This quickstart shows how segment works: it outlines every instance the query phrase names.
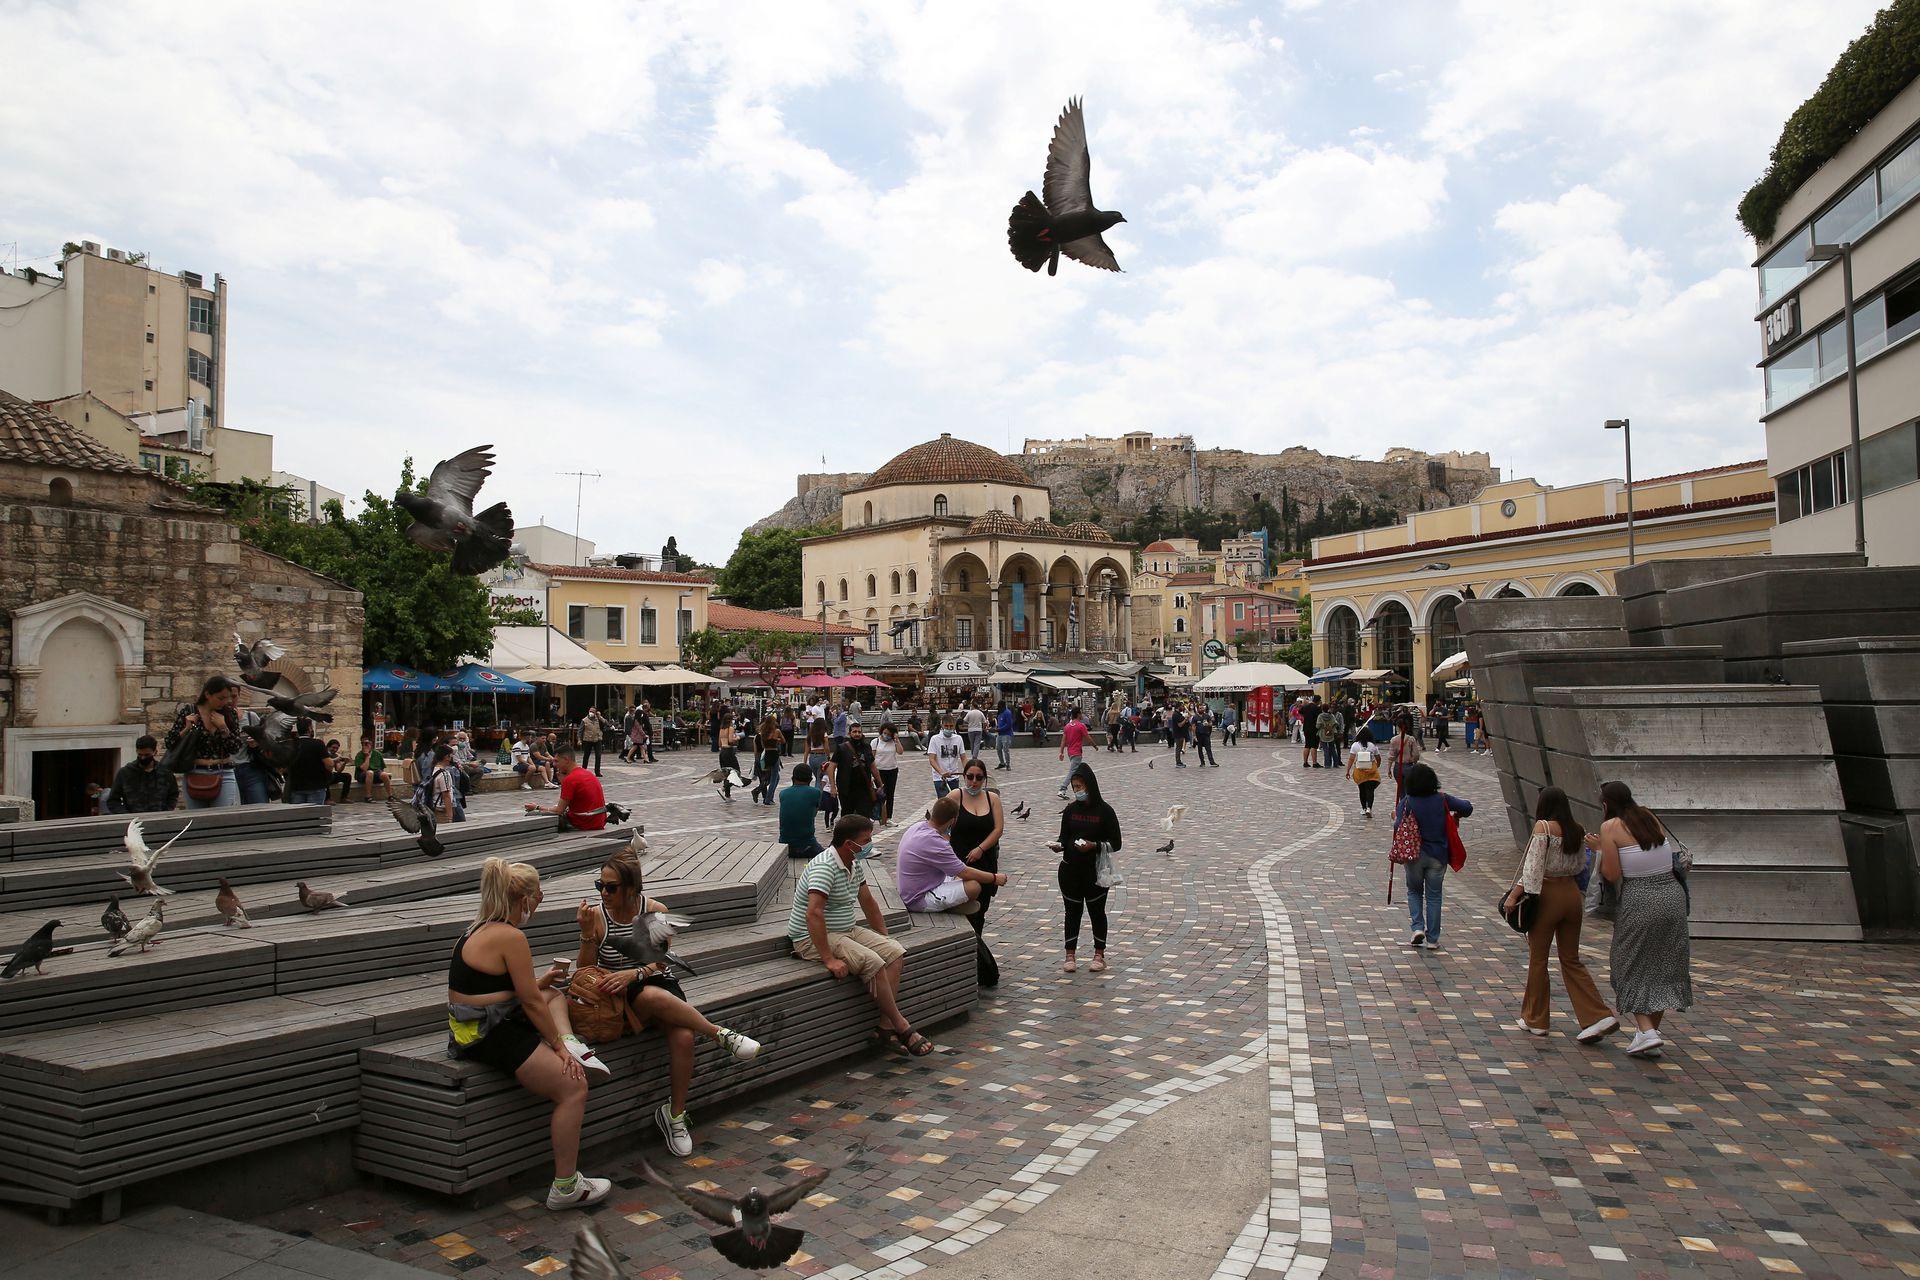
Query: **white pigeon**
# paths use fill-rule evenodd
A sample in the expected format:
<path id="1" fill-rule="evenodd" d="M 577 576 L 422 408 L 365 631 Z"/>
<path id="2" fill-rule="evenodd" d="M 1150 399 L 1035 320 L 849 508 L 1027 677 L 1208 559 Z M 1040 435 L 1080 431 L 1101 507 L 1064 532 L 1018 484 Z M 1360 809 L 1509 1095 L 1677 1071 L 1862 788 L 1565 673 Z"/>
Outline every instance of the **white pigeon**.
<path id="1" fill-rule="evenodd" d="M 138 894 L 163 897 L 172 895 L 173 891 L 158 886 L 152 878 L 152 872 L 162 854 L 192 826 L 191 819 L 168 841 L 157 850 L 150 849 L 143 837 L 143 822 L 134 819 L 129 825 L 123 839 L 123 846 L 129 858 L 129 873 L 115 873 Z"/>
<path id="2" fill-rule="evenodd" d="M 126 935 L 107 952 L 108 956 L 118 956 L 128 949 L 137 945 L 142 954 L 152 945 L 157 945 L 157 937 L 164 924 L 164 902 L 156 899 L 145 916 L 135 923 Z"/>
<path id="3" fill-rule="evenodd" d="M 1170 806 L 1163 821 L 1163 830 L 1171 831 L 1186 818 L 1187 808 L 1186 804 L 1175 804 Z"/>
<path id="4" fill-rule="evenodd" d="M 643 859 L 650 850 L 650 846 L 644 836 L 644 826 L 633 831 L 626 845 L 626 851 L 639 859 Z"/>

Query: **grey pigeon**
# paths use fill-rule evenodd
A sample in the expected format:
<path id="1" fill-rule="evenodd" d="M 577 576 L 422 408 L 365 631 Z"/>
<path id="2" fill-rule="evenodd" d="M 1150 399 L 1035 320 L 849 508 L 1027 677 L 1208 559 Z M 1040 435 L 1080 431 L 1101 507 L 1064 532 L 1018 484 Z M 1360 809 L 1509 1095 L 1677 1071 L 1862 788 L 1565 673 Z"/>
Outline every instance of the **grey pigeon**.
<path id="1" fill-rule="evenodd" d="M 833 1171 L 824 1167 L 766 1193 L 755 1186 L 739 1197 L 677 1185 L 664 1179 L 643 1157 L 639 1164 L 645 1178 L 668 1191 L 701 1216 L 729 1229 L 710 1237 L 710 1242 L 725 1258 L 739 1266 L 759 1270 L 782 1266 L 799 1250 L 806 1233 L 800 1229 L 773 1224 L 772 1217 L 790 1211 Z"/>
<path id="2" fill-rule="evenodd" d="M 158 945 L 156 940 L 164 924 L 164 899 L 156 899 L 145 916 L 133 925 L 127 934 L 107 952 L 108 956 L 117 956 L 135 945 L 142 954 L 152 945 Z"/>
<path id="3" fill-rule="evenodd" d="M 627 807 L 612 801 L 604 802 L 608 822 L 615 825 L 623 824 L 631 819 L 632 813 Z"/>
<path id="4" fill-rule="evenodd" d="M 691 927 L 692 922 L 686 918 L 642 910 L 624 933 L 609 930 L 606 942 L 633 961 L 639 969 L 661 964 L 679 968 L 690 975 L 699 976 L 691 966 L 671 955 L 669 949 L 676 930 Z"/>
<path id="5" fill-rule="evenodd" d="M 119 896 L 115 895 L 111 898 L 109 906 L 104 910 L 99 922 L 112 940 L 117 940 L 125 936 L 131 927 L 131 923 L 121 909 Z"/>
<path id="6" fill-rule="evenodd" d="M 165 844 L 157 850 L 150 849 L 144 841 L 144 824 L 138 819 L 130 823 L 123 838 L 123 846 L 129 857 L 129 872 L 116 873 L 136 894 L 154 896 L 170 896 L 174 891 L 159 887 L 152 877 L 152 871 L 163 853 L 193 825 L 191 819 Z"/>
<path id="7" fill-rule="evenodd" d="M 389 797 L 388 806 L 391 814 L 404 830 L 416 836 L 418 847 L 430 857 L 440 857 L 445 851 L 445 847 L 437 838 L 437 820 L 431 812 L 418 808 L 410 802 Z"/>
<path id="8" fill-rule="evenodd" d="M 575 1238 L 569 1261 L 570 1276 L 577 1280 L 621 1280 L 630 1275 L 590 1221 L 581 1226 Z"/>
<path id="9" fill-rule="evenodd" d="M 1026 801 L 1022 800 L 1009 812 L 1015 819 L 1026 820 L 1031 816 L 1031 811 Z"/>
<path id="10" fill-rule="evenodd" d="M 317 912 L 331 908 L 343 907 L 349 905 L 345 899 L 330 892 L 311 889 L 307 883 L 303 880 L 296 883 L 299 903 L 310 912 Z"/>
<path id="11" fill-rule="evenodd" d="M 0 972 L 0 978 L 11 979 L 23 973 L 30 967 L 39 975 L 43 972 L 42 965 L 53 951 L 53 932 L 63 923 L 57 919 L 47 921 L 18 949 Z"/>
<path id="12" fill-rule="evenodd" d="M 480 574 L 504 562 L 510 551 L 514 520 L 506 503 L 497 503 L 476 515 L 472 506 L 495 461 L 489 444 L 471 448 L 435 466 L 424 492 L 401 491 L 394 500 L 412 519 L 405 532 L 412 541 L 430 551 L 450 553 L 454 571 L 463 574 Z"/>
<path id="13" fill-rule="evenodd" d="M 225 927 L 237 926 L 243 928 L 252 928 L 251 924 L 237 895 L 226 878 L 220 876 L 218 890 L 215 901 L 216 908 L 223 918 Z"/>
<path id="14" fill-rule="evenodd" d="M 1088 266 L 1118 272 L 1121 268 L 1100 233 L 1127 220 L 1119 213 L 1096 209 L 1090 191 L 1090 160 L 1080 99 L 1070 99 L 1055 127 L 1043 182 L 1044 202 L 1029 189 L 1010 214 L 1008 235 L 1011 251 L 1021 265 L 1036 273 L 1044 264 L 1050 276 L 1055 275 L 1061 253 Z"/>
<path id="15" fill-rule="evenodd" d="M 1173 852 L 1175 847 L 1175 841 L 1170 839 L 1163 845 L 1155 848 L 1154 852 L 1165 854 L 1169 854 Z"/>
<path id="16" fill-rule="evenodd" d="M 267 670 L 267 664 L 285 656 L 285 650 L 275 642 L 264 637 L 249 646 L 236 631 L 235 636 L 235 656 L 244 682 L 253 687 L 269 691 L 277 687 L 280 677 L 277 673 Z"/>
<path id="17" fill-rule="evenodd" d="M 333 715 L 319 710 L 332 702 L 338 695 L 338 690 L 330 687 L 318 691 L 296 695 L 292 697 L 272 696 L 267 699 L 269 706 L 284 715 L 296 719 L 303 717 L 323 723 L 332 723 Z"/>

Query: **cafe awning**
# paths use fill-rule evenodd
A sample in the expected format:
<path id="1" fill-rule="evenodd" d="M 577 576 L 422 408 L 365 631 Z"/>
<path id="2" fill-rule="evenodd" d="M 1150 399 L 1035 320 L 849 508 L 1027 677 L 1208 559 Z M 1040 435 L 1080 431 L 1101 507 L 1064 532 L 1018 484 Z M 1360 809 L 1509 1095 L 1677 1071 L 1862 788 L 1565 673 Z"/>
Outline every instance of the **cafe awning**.
<path id="1" fill-rule="evenodd" d="M 1386 669 L 1355 669 L 1345 679 L 1358 683 L 1371 683 L 1395 677 L 1396 673 Z"/>
<path id="2" fill-rule="evenodd" d="M 1247 692 L 1257 688 L 1302 688 L 1308 686 L 1309 678 L 1288 664 L 1267 662 L 1228 663 L 1195 682 L 1195 691 L 1212 692 Z"/>
<path id="3" fill-rule="evenodd" d="M 380 664 L 363 672 L 362 688 L 367 691 L 390 692 L 445 692 L 455 687 L 448 679 L 396 664 Z"/>
<path id="4" fill-rule="evenodd" d="M 625 673 L 630 679 L 631 684 L 644 687 L 652 687 L 725 683 L 719 678 L 699 673 L 674 664 L 654 668 L 635 668 Z"/>
<path id="5" fill-rule="evenodd" d="M 1059 691 L 1097 691 L 1097 686 L 1073 676 L 1067 675 L 1034 675 L 1029 678 L 1041 686 Z"/>
<path id="6" fill-rule="evenodd" d="M 531 694 L 536 691 L 531 684 L 476 663 L 467 663 L 446 677 L 449 688 L 463 692 L 521 695 Z"/>

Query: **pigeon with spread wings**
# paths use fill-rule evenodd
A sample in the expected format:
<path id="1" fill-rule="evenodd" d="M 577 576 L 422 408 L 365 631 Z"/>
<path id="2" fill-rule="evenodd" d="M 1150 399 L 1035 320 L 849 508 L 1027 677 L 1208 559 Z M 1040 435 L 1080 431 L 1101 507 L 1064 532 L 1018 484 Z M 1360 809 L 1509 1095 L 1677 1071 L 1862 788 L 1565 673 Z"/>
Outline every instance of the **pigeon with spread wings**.
<path id="1" fill-rule="evenodd" d="M 769 1269 L 786 1263 L 799 1249 L 806 1235 L 801 1229 L 773 1224 L 772 1217 L 789 1211 L 833 1172 L 824 1167 L 766 1193 L 755 1185 L 738 1197 L 675 1184 L 665 1179 L 643 1158 L 639 1164 L 646 1179 L 664 1188 L 701 1216 L 729 1229 L 709 1237 L 716 1250 L 738 1266 L 754 1269 Z"/>
<path id="2" fill-rule="evenodd" d="M 285 650 L 271 639 L 261 638 L 250 645 L 236 632 L 234 636 L 236 661 L 240 669 L 243 681 L 250 686 L 269 691 L 277 688 L 280 678 L 279 674 L 267 669 L 268 664 L 285 656 Z"/>
<path id="3" fill-rule="evenodd" d="M 153 879 L 152 873 L 160 858 L 193 824 L 189 819 L 172 838 L 156 850 L 149 848 L 144 839 L 144 823 L 135 819 L 129 825 L 123 838 L 123 846 L 128 858 L 128 872 L 116 873 L 136 894 L 162 897 L 171 895 L 174 891 L 158 886 Z"/>
<path id="4" fill-rule="evenodd" d="M 454 571 L 464 574 L 480 574 L 506 561 L 512 545 L 513 517 L 506 503 L 497 503 L 475 515 L 472 505 L 495 463 L 490 445 L 476 446 L 436 465 L 423 492 L 404 490 L 397 494 L 394 501 L 413 518 L 405 531 L 411 540 L 430 551 L 450 553 Z"/>
<path id="5" fill-rule="evenodd" d="M 403 830 L 415 836 L 418 847 L 430 857 L 440 857 L 445 851 L 445 845 L 437 838 L 437 819 L 431 810 L 418 808 L 409 801 L 389 796 L 388 804 L 390 813 Z"/>
<path id="6" fill-rule="evenodd" d="M 1055 127 L 1043 181 L 1044 201 L 1029 190 L 1014 207 L 1009 219 L 1008 238 L 1013 256 L 1028 270 L 1037 272 L 1044 264 L 1050 277 L 1056 274 L 1060 254 L 1092 267 L 1117 272 L 1122 269 L 1100 233 L 1126 220 L 1121 213 L 1096 209 L 1090 190 L 1090 162 L 1081 100 L 1071 98 Z"/>

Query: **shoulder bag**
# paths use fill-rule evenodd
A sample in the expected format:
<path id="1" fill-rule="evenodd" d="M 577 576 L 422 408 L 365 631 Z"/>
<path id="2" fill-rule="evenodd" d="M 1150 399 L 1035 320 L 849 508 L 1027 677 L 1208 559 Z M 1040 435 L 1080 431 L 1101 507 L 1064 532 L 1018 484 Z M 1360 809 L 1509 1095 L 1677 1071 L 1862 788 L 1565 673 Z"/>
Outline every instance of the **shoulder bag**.
<path id="1" fill-rule="evenodd" d="M 175 774 L 185 774 L 191 771 L 200 754 L 199 749 L 202 730 L 197 725 L 183 724 L 179 740 L 165 755 L 162 761 L 162 767 Z"/>
<path id="2" fill-rule="evenodd" d="M 1588 917 L 1596 920 L 1612 922 L 1616 919 L 1620 895 L 1619 884 L 1609 881 L 1602 873 L 1591 876 L 1585 899 L 1585 912 Z"/>
<path id="3" fill-rule="evenodd" d="M 1524 934 L 1529 933 L 1537 916 L 1539 895 L 1523 891 L 1511 909 L 1506 909 L 1506 896 L 1498 900 L 1498 910 L 1508 925 L 1514 932 Z M 1549 836 L 1544 832 L 1534 832 L 1523 856 L 1523 869 L 1527 860 L 1537 856 L 1544 857 Z"/>
<path id="4" fill-rule="evenodd" d="M 1445 807 L 1447 834 L 1449 869 L 1458 873 L 1464 866 L 1466 861 L 1466 851 L 1458 829 L 1458 815 L 1449 807 Z M 1444 807 L 1447 798 L 1443 792 L 1441 799 Z"/>

